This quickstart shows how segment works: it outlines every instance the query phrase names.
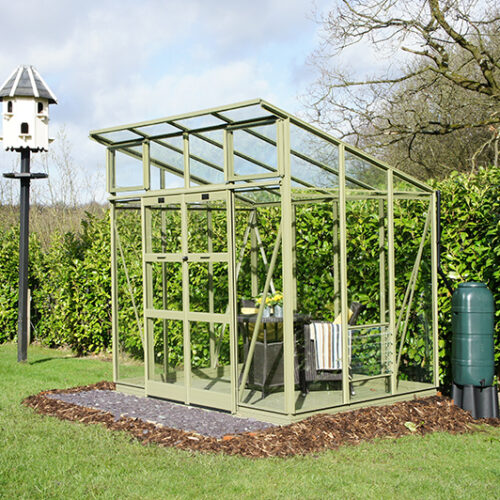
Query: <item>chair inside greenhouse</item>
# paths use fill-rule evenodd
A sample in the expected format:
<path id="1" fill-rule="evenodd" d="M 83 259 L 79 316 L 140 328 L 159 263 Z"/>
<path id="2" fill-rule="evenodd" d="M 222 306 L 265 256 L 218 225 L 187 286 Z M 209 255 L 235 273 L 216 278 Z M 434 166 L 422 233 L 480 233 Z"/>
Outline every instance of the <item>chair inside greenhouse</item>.
<path id="1" fill-rule="evenodd" d="M 259 98 L 252 101 L 90 132 L 90 137 L 106 147 L 107 189 L 109 193 L 112 249 L 112 294 L 111 301 L 114 379 L 120 391 L 217 409 L 282 424 L 320 412 L 331 412 L 433 394 L 438 386 L 437 309 L 436 193 L 427 185 Z"/>

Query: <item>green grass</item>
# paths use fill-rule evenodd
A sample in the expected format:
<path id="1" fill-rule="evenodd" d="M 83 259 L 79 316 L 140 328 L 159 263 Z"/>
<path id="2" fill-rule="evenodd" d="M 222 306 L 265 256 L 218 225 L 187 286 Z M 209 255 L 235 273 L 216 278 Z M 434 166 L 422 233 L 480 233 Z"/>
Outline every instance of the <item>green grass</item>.
<path id="1" fill-rule="evenodd" d="M 111 378 L 111 363 L 95 359 L 72 358 L 67 353 L 34 346 L 29 349 L 27 365 L 16 364 L 16 345 L 7 344 L 0 347 L 0 497 L 9 499 L 28 498 L 114 498 L 196 498 L 299 498 L 303 499 L 348 498 L 378 499 L 389 498 L 460 498 L 487 499 L 500 498 L 500 429 L 484 427 L 477 433 L 458 436 L 438 433 L 424 437 L 410 436 L 396 440 L 384 440 L 322 453 L 314 456 L 283 459 L 250 460 L 243 458 L 200 454 L 140 445 L 124 433 L 111 432 L 98 425 L 85 425 L 38 415 L 20 404 L 22 398 L 45 389 L 69 387 Z"/>

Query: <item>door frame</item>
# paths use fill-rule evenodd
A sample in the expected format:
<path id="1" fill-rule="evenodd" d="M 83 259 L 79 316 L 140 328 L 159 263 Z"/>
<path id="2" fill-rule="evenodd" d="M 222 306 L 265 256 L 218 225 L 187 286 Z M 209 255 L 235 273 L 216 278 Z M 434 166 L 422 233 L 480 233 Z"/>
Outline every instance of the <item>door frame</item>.
<path id="1" fill-rule="evenodd" d="M 226 410 L 236 413 L 237 407 L 237 359 L 236 300 L 234 230 L 234 213 L 233 194 L 230 189 L 201 193 L 180 193 L 147 195 L 141 198 L 141 205 L 143 276 L 143 299 L 145 371 L 145 395 L 175 400 L 188 404 L 207 406 Z M 193 388 L 192 383 L 190 321 L 225 323 L 229 325 L 230 355 L 230 376 L 231 384 L 230 397 L 225 393 Z M 228 262 L 228 304 L 226 313 L 196 312 L 190 311 L 189 262 Z M 188 243 L 188 203 L 208 201 L 226 201 L 226 252 L 189 252 Z M 184 386 L 153 380 L 154 362 L 154 345 L 152 321 L 156 319 L 183 321 Z M 159 310 L 153 308 L 153 280 L 151 262 L 180 262 L 182 267 L 182 311 Z M 159 254 L 153 252 L 151 235 L 151 208 L 164 206 L 179 203 L 181 216 L 181 245 L 180 252 Z"/>

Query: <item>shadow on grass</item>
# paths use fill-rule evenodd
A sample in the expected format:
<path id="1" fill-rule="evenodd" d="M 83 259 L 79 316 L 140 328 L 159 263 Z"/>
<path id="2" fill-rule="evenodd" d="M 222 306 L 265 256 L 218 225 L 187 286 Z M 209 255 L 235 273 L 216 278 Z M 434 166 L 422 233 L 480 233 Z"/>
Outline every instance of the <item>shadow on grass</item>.
<path id="1" fill-rule="evenodd" d="M 75 359 L 79 357 L 76 355 L 70 355 L 72 356 L 56 357 L 52 357 L 44 358 L 33 361 L 28 361 L 28 365 L 33 365 L 47 362 L 57 360 L 66 360 Z"/>

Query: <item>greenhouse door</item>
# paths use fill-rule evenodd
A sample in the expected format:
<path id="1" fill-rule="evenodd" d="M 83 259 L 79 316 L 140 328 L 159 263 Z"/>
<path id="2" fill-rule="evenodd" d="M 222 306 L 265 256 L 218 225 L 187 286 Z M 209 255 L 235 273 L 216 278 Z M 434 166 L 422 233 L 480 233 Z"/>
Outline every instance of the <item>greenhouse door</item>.
<path id="1" fill-rule="evenodd" d="M 142 199 L 143 223 L 144 313 L 146 345 L 146 394 L 194 404 L 235 411 L 235 342 L 233 305 L 230 299 L 233 295 L 233 262 L 228 247 L 228 236 L 231 230 L 229 211 L 230 191 L 148 197 Z"/>

